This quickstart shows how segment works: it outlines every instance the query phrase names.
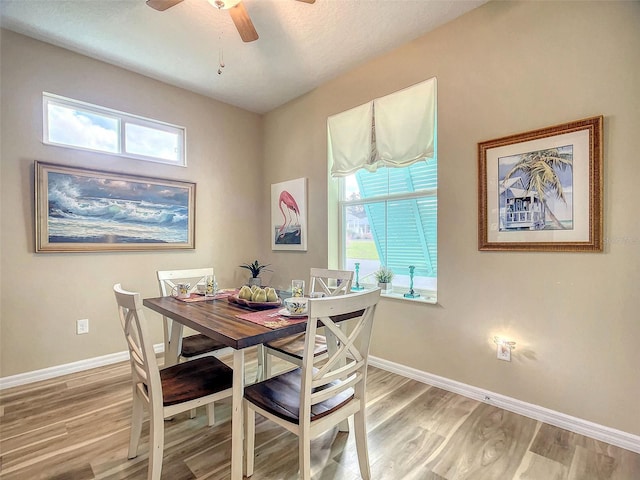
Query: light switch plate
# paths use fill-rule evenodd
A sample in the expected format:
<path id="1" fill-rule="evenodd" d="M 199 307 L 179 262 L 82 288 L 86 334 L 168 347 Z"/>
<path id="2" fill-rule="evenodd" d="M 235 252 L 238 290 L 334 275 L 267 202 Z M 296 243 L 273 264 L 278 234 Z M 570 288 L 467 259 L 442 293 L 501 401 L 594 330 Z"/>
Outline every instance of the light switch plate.
<path id="1" fill-rule="evenodd" d="M 89 331 L 89 320 L 87 319 L 79 319 L 81 320 L 77 320 L 76 327 L 76 332 L 78 335 L 83 334 L 87 334 Z"/>

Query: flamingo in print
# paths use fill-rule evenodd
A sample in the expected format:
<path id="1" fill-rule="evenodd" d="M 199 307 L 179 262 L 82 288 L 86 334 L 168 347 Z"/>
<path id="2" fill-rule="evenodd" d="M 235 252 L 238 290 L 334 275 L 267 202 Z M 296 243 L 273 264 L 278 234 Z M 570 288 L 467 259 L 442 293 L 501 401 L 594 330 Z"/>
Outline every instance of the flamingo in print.
<path id="1" fill-rule="evenodd" d="M 287 227 L 291 224 L 292 220 L 292 216 L 291 212 L 295 213 L 296 217 L 296 224 L 299 225 L 299 217 L 300 211 L 296 201 L 292 195 L 287 191 L 285 190 L 280 193 L 279 197 L 278 206 L 283 215 L 283 224 L 279 229 L 277 238 L 281 238 L 285 235 Z M 285 205 L 289 214 L 288 220 L 283 208 L 283 204 Z M 295 233 L 298 237 L 300 234 L 300 229 Z"/>

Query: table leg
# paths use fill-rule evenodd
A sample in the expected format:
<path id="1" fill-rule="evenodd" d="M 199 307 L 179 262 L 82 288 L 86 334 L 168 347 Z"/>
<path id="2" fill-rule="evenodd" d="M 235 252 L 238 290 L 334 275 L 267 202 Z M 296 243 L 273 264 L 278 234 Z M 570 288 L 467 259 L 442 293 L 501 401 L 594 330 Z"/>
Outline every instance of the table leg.
<path id="1" fill-rule="evenodd" d="M 231 480 L 242 480 L 243 476 L 243 411 L 242 407 L 244 384 L 244 350 L 241 349 L 233 351 L 233 376 L 232 399 L 232 437 L 231 441 L 232 445 L 231 460 Z"/>

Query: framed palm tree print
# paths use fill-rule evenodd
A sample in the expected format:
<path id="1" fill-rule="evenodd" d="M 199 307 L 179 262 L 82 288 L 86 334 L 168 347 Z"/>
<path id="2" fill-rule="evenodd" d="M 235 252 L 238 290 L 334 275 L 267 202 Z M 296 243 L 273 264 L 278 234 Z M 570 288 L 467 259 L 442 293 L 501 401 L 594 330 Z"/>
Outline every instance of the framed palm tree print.
<path id="1" fill-rule="evenodd" d="M 479 250 L 523 251 L 602 251 L 603 146 L 602 141 L 603 117 L 599 116 L 478 143 L 479 184 L 478 195 L 479 205 L 478 230 Z"/>

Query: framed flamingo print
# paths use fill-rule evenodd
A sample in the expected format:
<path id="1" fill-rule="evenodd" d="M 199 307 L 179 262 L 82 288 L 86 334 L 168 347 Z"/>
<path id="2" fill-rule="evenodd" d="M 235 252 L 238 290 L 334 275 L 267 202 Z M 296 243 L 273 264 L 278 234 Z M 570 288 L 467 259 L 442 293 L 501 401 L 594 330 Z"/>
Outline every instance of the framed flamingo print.
<path id="1" fill-rule="evenodd" d="M 307 219 L 306 178 L 300 178 L 271 185 L 271 242 L 272 250 L 290 250 L 307 251 Z"/>
<path id="2" fill-rule="evenodd" d="M 479 203 L 478 232 L 479 250 L 526 251 L 603 251 L 602 205 L 603 191 L 603 116 L 599 116 L 478 143 L 478 158 L 479 178 L 478 199 Z"/>

